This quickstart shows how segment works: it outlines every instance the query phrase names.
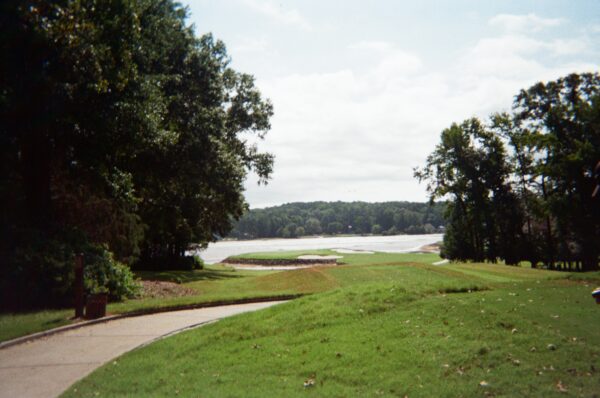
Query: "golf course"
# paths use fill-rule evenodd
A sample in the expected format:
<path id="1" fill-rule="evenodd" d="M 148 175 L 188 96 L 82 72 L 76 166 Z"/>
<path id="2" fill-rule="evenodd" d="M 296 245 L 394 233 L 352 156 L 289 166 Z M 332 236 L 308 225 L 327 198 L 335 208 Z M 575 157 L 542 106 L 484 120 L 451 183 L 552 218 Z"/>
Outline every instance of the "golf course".
<path id="1" fill-rule="evenodd" d="M 63 396 L 69 397 L 122 396 L 247 397 L 318 396 L 335 397 L 354 396 L 447 397 L 468 396 L 596 396 L 600 386 L 600 358 L 599 309 L 590 293 L 600 282 L 600 273 L 570 273 L 495 264 L 459 263 L 432 265 L 441 259 L 435 254 L 352 253 L 343 254 L 337 265 L 282 271 L 242 271 L 217 264 L 198 271 L 163 272 L 151 276 L 174 281 L 195 291 L 196 295 L 162 300 L 162 304 L 189 302 L 203 298 L 239 298 L 303 294 L 300 298 L 257 312 L 235 316 L 203 327 L 187 331 L 132 351 L 102 367 L 70 388 Z M 251 254 L 253 258 L 290 258 L 302 255 L 340 255 L 332 250 Z M 150 306 L 147 300 L 131 300 L 111 307 L 113 311 Z"/>

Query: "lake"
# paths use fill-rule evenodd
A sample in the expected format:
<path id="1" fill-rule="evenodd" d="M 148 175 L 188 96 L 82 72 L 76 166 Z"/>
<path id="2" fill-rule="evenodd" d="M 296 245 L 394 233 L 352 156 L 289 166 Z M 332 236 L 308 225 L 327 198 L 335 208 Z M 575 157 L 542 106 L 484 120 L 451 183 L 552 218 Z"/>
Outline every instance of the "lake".
<path id="1" fill-rule="evenodd" d="M 209 264 L 217 263 L 230 256 L 244 253 L 320 249 L 339 249 L 362 250 L 389 252 L 407 252 L 414 251 L 422 246 L 443 240 L 443 234 L 428 234 L 426 235 L 367 236 L 331 237 L 318 237 L 291 239 L 272 239 L 237 241 L 222 241 L 209 244 L 208 248 L 199 252 L 202 259 Z"/>

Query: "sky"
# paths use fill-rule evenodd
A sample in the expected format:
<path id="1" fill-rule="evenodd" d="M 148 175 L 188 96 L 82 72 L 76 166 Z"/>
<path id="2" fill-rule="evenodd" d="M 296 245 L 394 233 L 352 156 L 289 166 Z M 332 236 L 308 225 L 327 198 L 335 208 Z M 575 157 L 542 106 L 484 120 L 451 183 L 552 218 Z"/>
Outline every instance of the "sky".
<path id="1" fill-rule="evenodd" d="M 252 209 L 294 202 L 321 201 L 426 201 L 426 187 L 413 178 L 413 168 L 424 165 L 427 155 L 433 151 L 443 129 L 474 115 L 486 120 L 492 112 L 510 111 L 515 94 L 539 81 L 549 81 L 573 72 L 600 71 L 600 0 L 537 1 L 425 0 L 416 1 L 240 0 L 187 0 L 190 16 L 197 35 L 210 32 L 225 43 L 234 69 L 255 76 L 255 84 L 274 107 L 271 131 L 257 144 L 259 149 L 275 155 L 274 173 L 268 185 L 258 185 L 256 175 L 248 175 L 245 196 Z"/>

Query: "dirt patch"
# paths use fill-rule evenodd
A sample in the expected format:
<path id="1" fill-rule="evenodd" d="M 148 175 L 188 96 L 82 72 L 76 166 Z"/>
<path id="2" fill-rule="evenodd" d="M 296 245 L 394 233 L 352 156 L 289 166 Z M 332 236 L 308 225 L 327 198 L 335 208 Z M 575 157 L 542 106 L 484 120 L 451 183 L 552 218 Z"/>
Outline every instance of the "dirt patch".
<path id="1" fill-rule="evenodd" d="M 418 251 L 420 252 L 427 253 L 440 253 L 441 246 L 441 242 L 438 242 L 420 247 Z"/>
<path id="2" fill-rule="evenodd" d="M 195 290 L 185 287 L 173 282 L 160 281 L 144 280 L 142 283 L 142 298 L 156 298 L 179 297 L 198 294 Z"/>
<path id="3" fill-rule="evenodd" d="M 335 260 L 343 258 L 343 256 L 327 255 L 329 256 L 315 255 L 302 255 L 297 257 L 298 259 L 303 260 Z"/>

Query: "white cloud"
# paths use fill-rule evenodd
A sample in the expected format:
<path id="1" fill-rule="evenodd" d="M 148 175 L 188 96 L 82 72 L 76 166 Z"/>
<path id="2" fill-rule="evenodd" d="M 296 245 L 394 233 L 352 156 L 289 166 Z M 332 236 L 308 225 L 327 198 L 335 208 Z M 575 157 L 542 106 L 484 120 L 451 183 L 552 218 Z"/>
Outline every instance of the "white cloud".
<path id="1" fill-rule="evenodd" d="M 497 15 L 490 19 L 489 24 L 492 26 L 499 27 L 510 32 L 537 32 L 543 29 L 559 26 L 565 21 L 560 18 L 542 18 L 532 13 L 525 15 L 501 14 Z"/>
<path id="2" fill-rule="evenodd" d="M 244 4 L 259 13 L 279 23 L 286 25 L 299 27 L 299 28 L 310 31 L 314 27 L 295 9 L 284 9 L 281 5 L 277 5 L 269 0 L 241 0 Z"/>
<path id="3" fill-rule="evenodd" d="M 393 49 L 393 44 L 389 42 L 383 41 L 374 41 L 363 40 L 352 44 L 348 46 L 349 49 L 354 50 L 365 50 L 386 51 Z"/>
<path id="4" fill-rule="evenodd" d="M 366 69 L 349 67 L 328 73 L 295 74 L 258 81 L 262 93 L 273 101 L 275 108 L 271 131 L 259 147 L 276 155 L 275 172 L 269 186 L 256 188 L 254 177 L 248 181 L 246 195 L 252 206 L 266 206 L 292 201 L 333 200 L 364 200 L 368 201 L 409 200 L 422 201 L 426 199 L 425 187 L 413 179 L 413 168 L 424 164 L 426 157 L 438 143 L 440 132 L 451 124 L 476 115 L 485 120 L 492 112 L 509 110 L 518 91 L 540 81 L 552 80 L 572 72 L 598 71 L 599 62 L 590 62 L 589 56 L 596 48 L 594 43 L 582 37 L 534 38 L 522 32 L 502 32 L 499 36 L 481 38 L 445 65 L 428 65 L 419 54 L 398 49 L 391 41 L 361 41 L 344 47 L 350 53 L 365 51 Z M 539 25 L 554 26 L 560 22 L 525 16 Z M 519 24 L 510 21 L 512 28 Z"/>
<path id="5" fill-rule="evenodd" d="M 582 37 L 577 39 L 559 39 L 555 40 L 551 43 L 550 47 L 554 54 L 558 56 L 567 55 L 573 55 L 580 54 L 586 52 L 590 49 L 589 41 L 586 37 Z"/>
<path id="6" fill-rule="evenodd" d="M 233 54 L 240 53 L 252 53 L 263 52 L 267 51 L 269 46 L 268 41 L 265 37 L 258 38 L 254 38 L 243 37 L 239 41 L 231 50 Z"/>

